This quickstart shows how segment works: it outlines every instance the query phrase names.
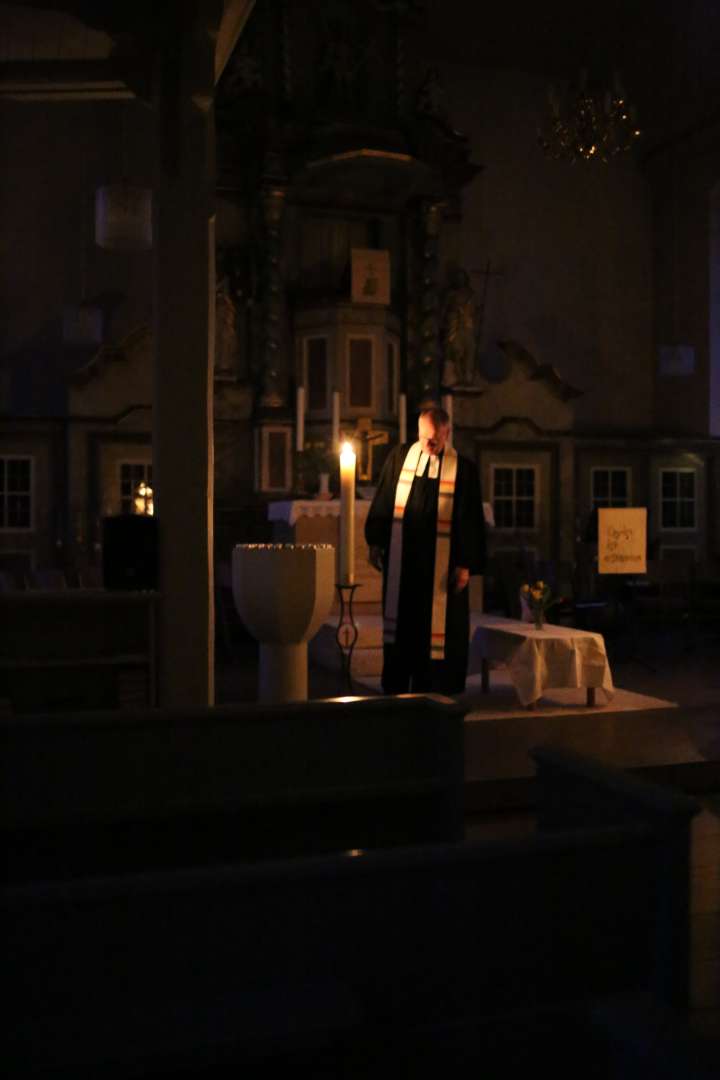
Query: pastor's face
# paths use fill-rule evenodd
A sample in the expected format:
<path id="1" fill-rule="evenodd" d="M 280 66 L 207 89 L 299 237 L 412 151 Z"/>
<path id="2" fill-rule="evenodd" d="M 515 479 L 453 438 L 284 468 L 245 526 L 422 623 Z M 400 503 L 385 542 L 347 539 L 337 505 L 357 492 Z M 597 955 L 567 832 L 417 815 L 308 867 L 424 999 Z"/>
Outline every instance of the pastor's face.
<path id="1" fill-rule="evenodd" d="M 427 416 L 420 416 L 418 424 L 418 435 L 422 451 L 434 455 L 438 455 L 444 448 L 448 437 L 449 429 L 449 425 L 437 425 Z"/>

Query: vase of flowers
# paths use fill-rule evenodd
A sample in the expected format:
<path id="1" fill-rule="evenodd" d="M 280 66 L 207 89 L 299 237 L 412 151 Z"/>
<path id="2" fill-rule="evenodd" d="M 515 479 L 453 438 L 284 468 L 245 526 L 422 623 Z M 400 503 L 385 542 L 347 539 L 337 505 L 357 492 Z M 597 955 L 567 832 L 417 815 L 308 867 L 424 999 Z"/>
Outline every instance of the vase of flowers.
<path id="1" fill-rule="evenodd" d="M 552 604 L 552 596 L 550 588 L 545 582 L 539 580 L 533 583 L 526 583 L 522 585 L 520 592 L 521 607 L 529 612 L 536 629 L 541 630 L 545 624 L 547 610 Z"/>

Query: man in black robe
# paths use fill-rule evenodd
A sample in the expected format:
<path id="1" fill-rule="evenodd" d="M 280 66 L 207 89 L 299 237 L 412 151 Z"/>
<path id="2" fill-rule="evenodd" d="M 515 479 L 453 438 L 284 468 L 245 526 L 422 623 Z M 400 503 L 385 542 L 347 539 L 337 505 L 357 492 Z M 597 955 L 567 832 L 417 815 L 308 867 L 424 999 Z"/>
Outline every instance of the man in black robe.
<path id="1" fill-rule="evenodd" d="M 395 642 L 384 646 L 382 686 L 385 693 L 425 692 L 460 693 L 465 689 L 469 641 L 469 575 L 483 573 L 485 564 L 485 531 L 480 482 L 474 463 L 458 454 L 450 536 L 444 660 L 431 659 L 431 642 L 440 470 L 449 433 L 449 416 L 443 409 L 434 408 L 421 411 L 418 424 L 421 475 L 414 475 L 402 519 L 402 556 Z M 390 547 L 398 481 L 411 446 L 407 444 L 394 449 L 386 459 L 364 529 L 372 565 L 383 572 L 383 603 L 386 608 Z"/>

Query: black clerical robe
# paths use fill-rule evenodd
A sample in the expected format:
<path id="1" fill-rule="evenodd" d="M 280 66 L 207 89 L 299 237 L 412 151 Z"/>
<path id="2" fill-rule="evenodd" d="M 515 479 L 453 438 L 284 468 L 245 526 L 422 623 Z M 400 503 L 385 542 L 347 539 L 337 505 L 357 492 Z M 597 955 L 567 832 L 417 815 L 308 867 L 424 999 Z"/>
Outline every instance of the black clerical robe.
<path id="1" fill-rule="evenodd" d="M 424 475 L 414 478 L 403 516 L 403 543 L 396 643 L 384 646 L 383 688 L 386 693 L 419 692 L 459 693 L 464 689 L 467 671 L 469 628 L 469 587 L 456 594 L 450 584 L 447 601 L 445 660 L 430 661 L 430 643 L 439 479 L 429 479 L 429 460 Z M 480 483 L 474 463 L 459 455 L 452 518 L 449 575 L 451 580 L 454 567 L 467 567 L 472 575 L 482 573 L 485 566 L 485 531 Z M 367 543 L 383 550 L 383 604 L 385 598 L 390 543 L 396 487 L 410 444 L 395 448 L 386 459 L 366 522 L 365 534 Z"/>

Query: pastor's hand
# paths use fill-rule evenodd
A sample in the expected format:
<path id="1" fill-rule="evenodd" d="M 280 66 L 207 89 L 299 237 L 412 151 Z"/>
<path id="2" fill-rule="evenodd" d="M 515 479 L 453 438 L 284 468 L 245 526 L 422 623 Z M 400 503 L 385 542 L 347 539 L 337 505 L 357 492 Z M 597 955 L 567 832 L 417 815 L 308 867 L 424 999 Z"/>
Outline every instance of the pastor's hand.
<path id="1" fill-rule="evenodd" d="M 369 548 L 369 562 L 374 568 L 380 572 L 383 572 L 383 551 L 381 547 L 376 545 L 371 545 Z"/>
<path id="2" fill-rule="evenodd" d="M 455 567 L 452 573 L 452 588 L 455 593 L 459 593 L 465 589 L 468 586 L 470 575 L 469 569 L 464 567 Z"/>

